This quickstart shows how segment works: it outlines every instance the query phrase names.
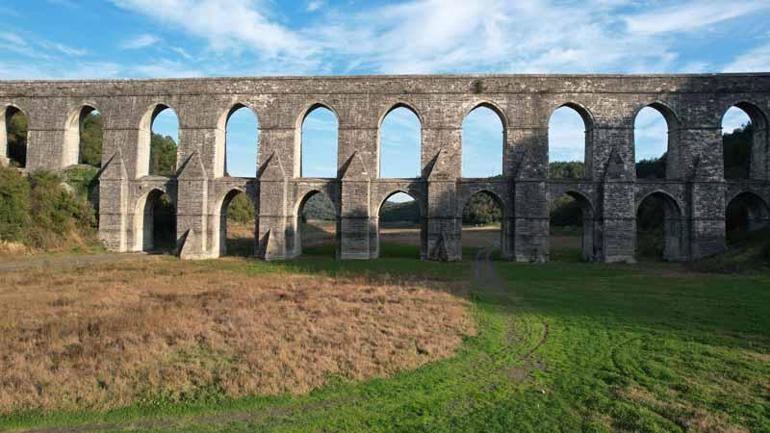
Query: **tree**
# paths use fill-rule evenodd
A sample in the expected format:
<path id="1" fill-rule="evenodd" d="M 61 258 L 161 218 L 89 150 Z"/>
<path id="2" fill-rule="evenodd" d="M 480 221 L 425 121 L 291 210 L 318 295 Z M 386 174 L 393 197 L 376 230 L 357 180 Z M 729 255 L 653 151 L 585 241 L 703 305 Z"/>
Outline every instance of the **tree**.
<path id="1" fill-rule="evenodd" d="M 462 221 L 465 224 L 488 224 L 502 221 L 502 210 L 496 199 L 490 193 L 482 192 L 473 195 L 468 202 L 463 210 Z"/>
<path id="2" fill-rule="evenodd" d="M 91 111 L 82 122 L 80 137 L 80 163 L 91 165 L 97 167 L 101 166 L 103 138 L 103 116 L 97 111 Z"/>
<path id="3" fill-rule="evenodd" d="M 235 222 L 244 223 L 254 222 L 255 217 L 255 212 L 253 203 L 244 193 L 238 193 L 231 201 L 227 210 L 227 218 Z"/>
<path id="4" fill-rule="evenodd" d="M 549 177 L 552 179 L 583 179 L 585 170 L 583 162 L 575 161 L 571 161 L 569 162 L 551 162 L 549 165 Z"/>
<path id="5" fill-rule="evenodd" d="M 749 177 L 750 170 L 751 150 L 753 142 L 753 125 L 749 122 L 741 128 L 735 129 L 732 133 L 724 134 L 723 139 L 724 171 L 724 177 L 727 179 L 745 179 Z"/>
<path id="6" fill-rule="evenodd" d="M 177 154 L 177 145 L 173 138 L 169 136 L 163 136 L 158 134 L 152 133 L 150 147 L 150 174 L 165 176 L 170 176 L 175 175 Z"/>
<path id="7" fill-rule="evenodd" d="M 20 111 L 15 111 L 7 120 L 7 142 L 8 150 L 7 155 L 13 165 L 17 165 L 22 167 L 26 166 L 27 146 L 28 120 Z"/>

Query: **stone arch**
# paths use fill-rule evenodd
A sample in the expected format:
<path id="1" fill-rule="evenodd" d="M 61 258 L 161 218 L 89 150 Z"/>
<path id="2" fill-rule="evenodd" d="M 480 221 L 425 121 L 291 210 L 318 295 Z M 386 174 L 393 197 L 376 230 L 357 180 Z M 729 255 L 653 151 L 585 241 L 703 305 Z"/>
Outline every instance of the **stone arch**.
<path id="1" fill-rule="evenodd" d="M 93 112 L 99 112 L 94 103 L 86 102 L 81 104 L 70 112 L 65 122 L 64 131 L 64 137 L 61 166 L 65 168 L 71 166 L 83 163 L 83 158 L 81 146 L 81 131 L 83 123 L 87 117 Z"/>
<path id="2" fill-rule="evenodd" d="M 134 251 L 154 251 L 162 245 L 158 244 L 158 234 L 160 230 L 157 226 L 158 221 L 155 220 L 160 216 L 156 212 L 158 207 L 162 202 L 163 195 L 167 197 L 173 214 L 169 226 L 167 229 L 172 235 L 172 241 L 175 245 L 176 240 L 176 203 L 171 198 L 168 193 L 164 188 L 154 187 L 137 199 L 134 209 L 133 230 Z M 175 249 L 174 245 L 169 245 L 170 249 Z"/>
<path id="3" fill-rule="evenodd" d="M 748 232 L 758 230 L 767 227 L 770 222 L 770 207 L 766 201 L 759 195 L 751 191 L 743 191 L 736 194 L 727 202 L 725 222 L 727 234 L 737 230 Z"/>
<path id="4" fill-rule="evenodd" d="M 303 194 L 301 198 L 297 202 L 295 206 L 296 223 L 295 225 L 296 229 L 294 245 L 294 256 L 301 256 L 303 249 L 303 236 L 303 214 L 305 205 L 307 204 L 309 200 L 317 196 L 321 196 L 332 205 L 334 211 L 335 223 L 335 243 L 339 243 L 339 235 L 338 231 L 339 221 L 339 210 L 337 205 L 329 194 L 321 189 L 313 188 Z M 335 245 L 335 250 L 338 249 L 338 245 Z"/>
<path id="5" fill-rule="evenodd" d="M 4 108 L 2 117 L 0 115 L 0 165 L 7 165 L 25 168 L 27 164 L 29 128 L 30 117 L 25 110 L 14 104 L 7 104 Z M 8 132 L 15 116 L 21 116 L 27 125 L 27 130 L 24 134 L 24 137 L 10 137 Z"/>
<path id="6" fill-rule="evenodd" d="M 754 180 L 766 180 L 770 179 L 770 144 L 768 134 L 768 118 L 766 113 L 760 108 L 759 104 L 745 100 L 738 100 L 723 109 L 720 124 L 721 127 L 730 108 L 735 107 L 741 110 L 747 115 L 751 122 L 752 134 L 751 146 L 748 152 L 748 178 Z M 723 154 L 723 163 L 727 163 L 726 155 Z M 746 178 L 742 175 L 737 178 Z M 725 173 L 728 178 L 730 173 Z"/>
<path id="7" fill-rule="evenodd" d="M 680 117 L 674 109 L 668 104 L 659 100 L 657 100 L 650 103 L 637 107 L 633 114 L 632 120 L 635 122 L 641 111 L 646 108 L 650 108 L 655 110 L 662 116 L 666 123 L 667 129 L 667 137 L 665 157 L 665 179 L 681 179 L 683 175 L 680 165 L 680 156 L 679 133 L 681 126 L 681 122 Z M 639 162 L 636 155 L 637 141 L 636 128 L 634 123 L 634 144 L 633 148 L 634 156 L 634 163 Z"/>
<path id="8" fill-rule="evenodd" d="M 676 261 L 681 260 L 685 257 L 684 250 L 684 216 L 683 207 L 675 197 L 662 190 L 654 190 L 646 194 L 639 199 L 636 205 L 636 213 L 637 219 L 644 203 L 648 200 L 658 200 L 663 212 L 663 238 L 662 259 L 669 261 Z"/>
<path id="9" fill-rule="evenodd" d="M 241 102 L 236 102 L 221 114 L 217 122 L 217 127 L 215 140 L 214 171 L 214 177 L 224 177 L 227 170 L 227 134 L 228 122 L 234 113 L 242 109 L 247 109 L 253 114 L 256 120 L 256 133 L 257 147 L 255 151 L 258 159 L 258 151 L 260 130 L 259 116 L 257 110 L 249 104 Z M 256 170 L 259 165 L 259 160 L 257 159 L 255 166 L 255 176 Z"/>
<path id="10" fill-rule="evenodd" d="M 567 190 L 558 197 L 565 196 L 572 198 L 579 208 L 581 212 L 582 226 L 581 241 L 580 245 L 581 253 L 581 258 L 585 261 L 591 261 L 595 259 L 597 255 L 596 250 L 597 249 L 595 225 L 595 208 L 590 198 L 583 193 L 575 190 Z M 557 197 L 552 197 L 550 202 L 553 202 Z"/>
<path id="11" fill-rule="evenodd" d="M 172 110 L 181 126 L 181 120 L 179 117 L 179 112 L 171 106 L 164 103 L 154 103 L 146 110 L 139 123 L 138 140 L 136 154 L 136 160 L 135 177 L 137 179 L 150 174 L 150 163 L 152 128 L 153 123 L 158 115 L 163 111 L 167 109 Z M 177 165 L 178 163 L 179 146 L 181 145 L 181 136 L 180 143 L 177 143 Z"/>
<path id="12" fill-rule="evenodd" d="M 584 125 L 583 144 L 583 169 L 584 171 L 583 178 L 592 178 L 592 172 L 593 138 L 593 133 L 595 122 L 593 113 L 588 108 L 581 104 L 573 101 L 568 101 L 556 106 L 549 114 L 547 124 L 548 128 L 547 166 L 549 166 L 551 161 L 551 147 L 552 141 L 550 135 L 550 122 L 557 110 L 564 108 L 570 109 L 577 113 L 582 120 Z M 547 177 L 552 177 L 549 169 Z"/>
<path id="13" fill-rule="evenodd" d="M 404 189 L 399 188 L 388 192 L 379 202 L 374 213 L 377 223 L 377 235 L 376 252 L 375 257 L 380 257 L 380 251 L 381 235 L 380 230 L 382 225 L 381 214 L 383 207 L 388 200 L 395 195 L 400 194 L 404 194 L 412 198 L 418 209 L 418 220 L 419 242 L 418 246 L 421 258 L 424 258 L 427 246 L 426 223 L 427 223 L 426 212 L 424 205 L 419 195 L 415 191 L 404 188 Z"/>
<path id="14" fill-rule="evenodd" d="M 257 210 L 253 200 L 245 190 L 239 187 L 229 189 L 216 203 L 215 208 L 216 213 L 213 218 L 214 223 L 212 252 L 218 256 L 223 256 L 227 254 L 227 240 L 228 212 L 231 202 L 242 193 L 248 199 L 253 208 L 255 217 L 254 226 L 253 228 L 256 233 L 256 220 Z M 255 236 L 255 242 L 252 248 L 252 253 L 256 249 L 256 238 Z"/>
<path id="15" fill-rule="evenodd" d="M 315 102 L 303 109 L 295 124 L 294 177 L 304 177 L 302 159 L 303 161 L 304 146 L 303 139 L 304 125 L 307 118 L 314 112 L 320 109 L 329 111 L 334 115 L 335 121 L 335 148 L 333 153 L 335 161 L 335 174 L 336 172 L 336 167 L 340 167 L 337 158 L 339 146 L 339 122 L 340 117 L 337 111 L 328 104 L 323 102 Z M 337 177 L 337 173 L 335 175 L 331 177 Z"/>
<path id="16" fill-rule="evenodd" d="M 415 170 L 416 176 L 407 176 L 410 177 L 420 177 L 422 172 L 421 167 L 422 139 L 423 123 L 423 119 L 420 113 L 411 104 L 404 102 L 397 102 L 384 111 L 378 120 L 377 129 L 377 151 L 376 149 L 377 160 L 376 164 L 377 170 L 377 178 L 382 178 L 382 170 L 381 166 L 383 158 L 382 138 L 383 134 L 383 124 L 389 115 L 396 110 L 403 109 L 407 110 L 413 114 L 418 122 L 419 126 L 419 130 L 417 131 L 418 143 L 416 151 L 416 161 L 417 165 Z"/>
<path id="17" fill-rule="evenodd" d="M 491 102 L 487 101 L 482 101 L 477 103 L 469 110 L 464 114 L 461 124 L 461 138 L 460 142 L 461 146 L 460 152 L 461 158 L 461 177 L 492 177 L 504 175 L 505 167 L 504 169 L 505 148 L 507 140 L 507 119 L 503 111 L 498 106 Z M 500 125 L 501 132 L 499 154 L 493 156 L 498 156 L 496 167 L 492 176 L 466 176 L 471 173 L 466 173 L 465 163 L 468 159 L 470 150 L 467 142 L 467 138 L 465 133 L 466 123 L 474 112 L 479 112 L 476 110 L 487 110 L 495 115 Z"/>
<path id="18" fill-rule="evenodd" d="M 464 226 L 466 222 L 464 216 L 466 209 L 474 198 L 479 195 L 485 195 L 491 198 L 500 210 L 500 230 L 498 242 L 498 247 L 501 249 L 503 257 L 509 257 L 510 253 L 506 239 L 508 231 L 508 214 L 509 210 L 506 206 L 506 203 L 500 195 L 492 189 L 481 187 L 469 192 L 460 203 L 459 213 L 458 218 Z M 460 230 L 460 245 L 462 249 L 463 230 Z"/>

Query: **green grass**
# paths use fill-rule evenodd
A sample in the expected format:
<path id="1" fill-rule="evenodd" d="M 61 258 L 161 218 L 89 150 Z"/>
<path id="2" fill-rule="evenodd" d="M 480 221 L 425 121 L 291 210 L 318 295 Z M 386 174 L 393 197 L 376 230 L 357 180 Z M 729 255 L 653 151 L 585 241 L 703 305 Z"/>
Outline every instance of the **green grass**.
<path id="1" fill-rule="evenodd" d="M 770 274 L 730 275 L 686 274 L 684 266 L 655 263 L 640 265 L 610 265 L 567 262 L 533 265 L 498 262 L 494 265 L 505 287 L 474 287 L 471 300 L 480 333 L 465 342 L 455 357 L 386 379 L 355 383 L 339 378 L 334 384 L 305 396 L 255 397 L 229 401 L 205 392 L 184 405 L 159 402 L 103 413 L 18 414 L 0 421 L 0 429 L 17 427 L 100 424 L 99 431 L 250 432 L 362 431 L 383 432 L 542 432 L 657 432 L 724 431 L 733 426 L 754 432 L 770 432 Z M 315 272 L 335 275 L 390 272 L 472 281 L 471 260 L 455 263 L 428 263 L 414 260 L 415 248 L 387 246 L 380 261 L 337 261 L 323 249 L 293 262 L 271 263 L 255 261 L 205 261 L 199 266 L 226 267 L 245 272 Z"/>

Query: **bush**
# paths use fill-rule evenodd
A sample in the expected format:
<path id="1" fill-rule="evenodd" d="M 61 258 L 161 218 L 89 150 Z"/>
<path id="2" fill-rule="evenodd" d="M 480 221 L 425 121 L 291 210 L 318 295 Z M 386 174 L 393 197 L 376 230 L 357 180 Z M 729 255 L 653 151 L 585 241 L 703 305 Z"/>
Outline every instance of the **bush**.
<path id="1" fill-rule="evenodd" d="M 254 221 L 255 217 L 255 210 L 252 202 L 244 193 L 238 193 L 232 200 L 227 210 L 227 215 L 229 220 L 240 223 L 249 223 Z"/>
<path id="2" fill-rule="evenodd" d="M 28 227 L 30 222 L 29 184 L 23 175 L 17 170 L 5 167 L 0 167 L 0 240 L 19 242 L 23 240 L 24 234 Z"/>
<path id="3" fill-rule="evenodd" d="M 71 193 L 61 177 L 51 172 L 39 171 L 26 177 L 13 168 L 0 168 L 0 236 L 3 240 L 20 242 L 29 247 L 40 249 L 57 249 L 74 244 L 79 245 L 95 238 L 96 219 L 94 210 L 83 196 Z"/>

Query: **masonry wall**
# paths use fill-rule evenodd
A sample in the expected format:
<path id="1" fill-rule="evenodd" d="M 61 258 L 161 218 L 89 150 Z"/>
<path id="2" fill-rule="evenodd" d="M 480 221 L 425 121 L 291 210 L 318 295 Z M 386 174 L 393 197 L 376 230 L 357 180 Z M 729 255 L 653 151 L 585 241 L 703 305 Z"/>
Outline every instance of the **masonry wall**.
<path id="1" fill-rule="evenodd" d="M 741 191 L 752 191 L 767 204 L 770 166 L 766 115 L 770 110 L 770 74 L 713 74 L 705 75 L 579 75 L 299 77 L 293 78 L 225 78 L 131 81 L 28 81 L 0 82 L 0 105 L 20 109 L 29 119 L 27 170 L 64 168 L 72 163 L 72 116 L 85 105 L 100 110 L 105 120 L 103 161 L 100 182 L 100 236 L 107 247 L 118 252 L 140 249 L 144 228 L 144 200 L 153 189 L 169 193 L 177 208 L 178 252 L 184 258 L 218 257 L 222 207 L 231 191 L 244 191 L 254 200 L 258 213 L 256 254 L 266 259 L 291 258 L 300 252 L 297 212 L 308 194 L 326 193 L 338 211 L 338 257 L 345 259 L 368 259 L 378 256 L 378 210 L 383 201 L 395 191 L 406 191 L 418 200 L 422 212 L 421 255 L 424 259 L 453 260 L 461 258 L 461 214 L 466 201 L 474 192 L 487 191 L 496 196 L 504 208 L 502 250 L 505 257 L 519 261 L 548 260 L 549 200 L 565 192 L 579 198 L 585 207 L 585 258 L 604 261 L 633 261 L 636 235 L 635 215 L 640 202 L 653 193 L 666 198 L 667 258 L 686 261 L 716 253 L 725 248 L 725 210 L 727 201 Z M 383 117 L 396 106 L 406 106 L 415 112 L 422 123 L 421 177 L 410 179 L 379 179 L 378 128 Z M 503 177 L 497 180 L 461 178 L 461 123 L 470 110 L 483 105 L 496 111 L 504 124 Z M 548 121 L 553 110 L 565 105 L 575 108 L 586 120 L 586 178 L 577 182 L 557 182 L 548 180 Z M 316 106 L 329 107 L 339 121 L 338 172 L 335 179 L 300 179 L 300 130 L 303 117 Z M 669 122 L 670 136 L 667 179 L 641 182 L 635 179 L 633 130 L 636 113 L 649 104 L 662 112 Z M 727 108 L 737 104 L 748 111 L 757 129 L 750 178 L 739 191 L 723 179 L 721 119 Z M 260 122 L 260 143 L 256 178 L 224 177 L 224 124 L 234 107 L 252 108 Z M 166 106 L 175 109 L 181 123 L 177 174 L 169 178 L 147 175 L 149 129 L 155 109 Z M 0 163 L 7 163 L 4 133 L 0 135 Z"/>

